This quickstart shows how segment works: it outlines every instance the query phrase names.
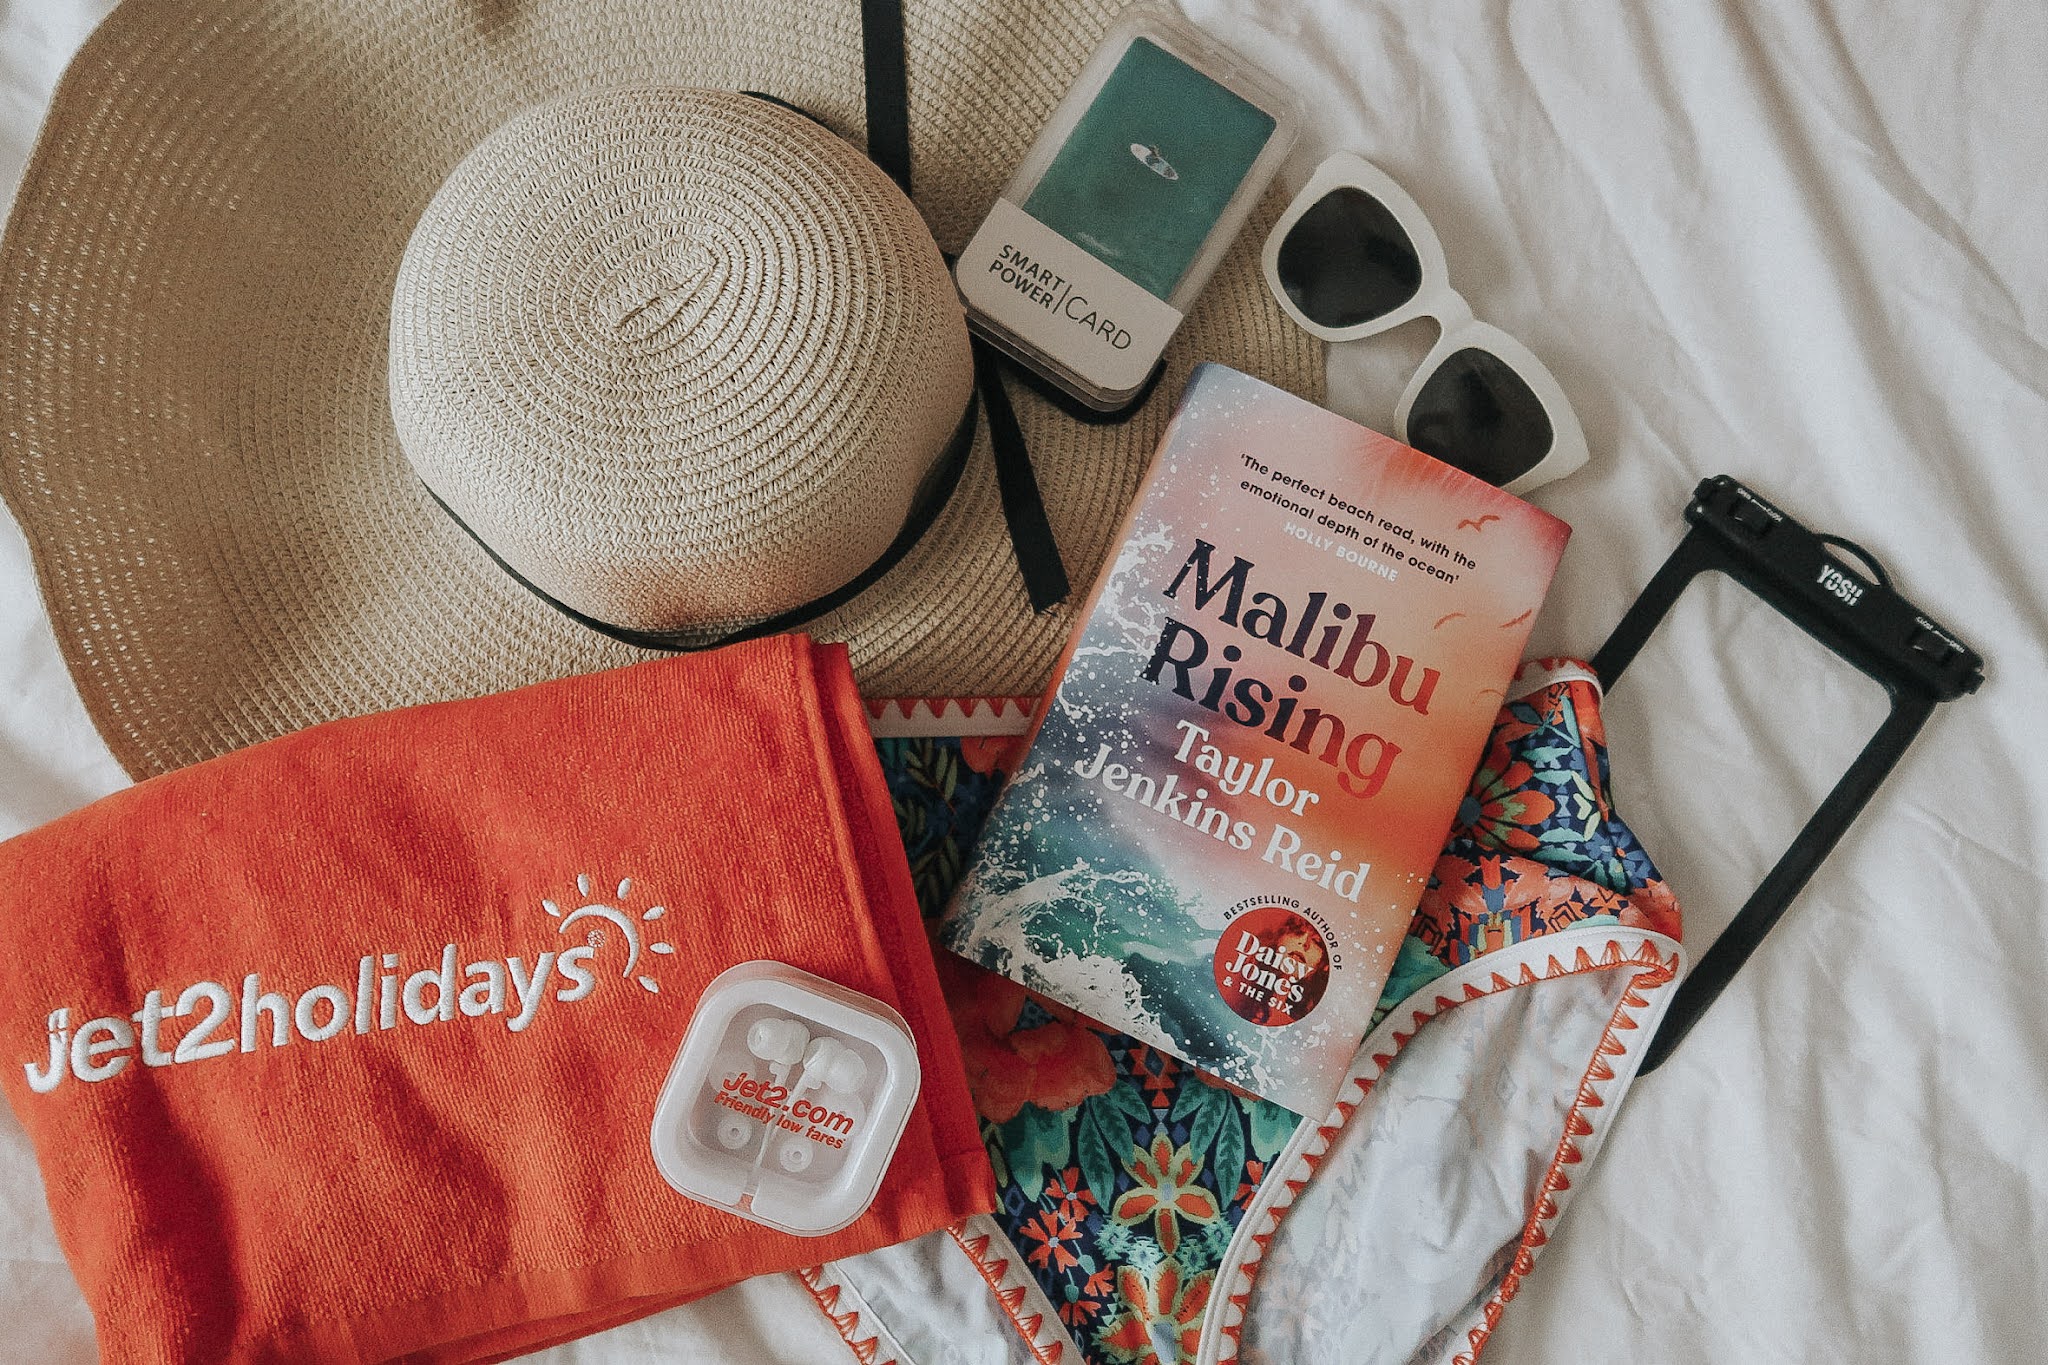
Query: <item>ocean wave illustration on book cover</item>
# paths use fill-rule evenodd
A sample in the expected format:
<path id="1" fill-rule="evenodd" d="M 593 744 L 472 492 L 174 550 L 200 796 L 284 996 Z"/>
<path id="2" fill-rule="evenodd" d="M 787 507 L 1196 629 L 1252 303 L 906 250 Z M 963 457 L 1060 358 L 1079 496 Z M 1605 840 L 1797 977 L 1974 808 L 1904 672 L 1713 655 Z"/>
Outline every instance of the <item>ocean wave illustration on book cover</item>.
<path id="1" fill-rule="evenodd" d="M 1123 681 L 1143 668 L 1166 614 L 1158 604 L 1123 587 L 1148 582 L 1173 548 L 1167 529 L 1156 523 L 1135 526 L 1110 571 L 1094 626 L 1083 635 L 1027 763 L 1011 782 L 1018 799 L 1008 818 L 987 830 L 970 869 L 973 956 L 995 970 L 1175 1052 L 1218 1059 L 1220 1074 L 1253 1088 L 1264 1076 L 1260 1057 L 1243 1057 L 1243 1075 L 1232 1075 L 1245 1044 L 1235 1034 L 1236 1017 L 1214 991 L 1185 990 L 1188 975 L 1206 977 L 1224 916 L 1185 892 L 1147 840 L 1135 839 L 1116 807 L 1136 798 L 1109 793 L 1054 756 L 1090 757 L 1104 739 L 1137 735 L 1155 723 Z M 1175 774 L 1164 799 L 1200 800 Z M 1135 744 L 1113 749 L 1108 762 L 1139 762 Z"/>

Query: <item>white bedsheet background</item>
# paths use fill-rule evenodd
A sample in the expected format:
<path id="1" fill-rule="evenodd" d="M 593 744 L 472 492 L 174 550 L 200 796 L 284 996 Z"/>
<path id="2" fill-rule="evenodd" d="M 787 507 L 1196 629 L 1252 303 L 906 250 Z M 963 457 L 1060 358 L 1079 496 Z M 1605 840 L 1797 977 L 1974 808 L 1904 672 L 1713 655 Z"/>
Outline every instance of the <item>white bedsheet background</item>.
<path id="1" fill-rule="evenodd" d="M 1732 472 L 1812 527 L 1844 534 L 1878 553 L 1903 591 L 1987 656 L 1982 692 L 1946 707 L 1744 973 L 1664 1069 L 1639 1084 L 1563 1226 L 1487 1351 L 1493 1365 L 1576 1359 L 2037 1361 L 2046 1355 L 2048 1203 L 2048 765 L 2026 748 L 2048 702 L 2048 579 L 2041 544 L 2048 485 L 2047 11 L 2035 0 L 1958 4 L 1585 6 L 1562 0 L 1358 4 L 1188 0 L 1196 21 L 1294 82 L 1313 116 L 1312 145 L 1289 170 L 1298 183 L 1321 150 L 1359 151 L 1402 182 L 1438 226 L 1458 290 L 1549 362 L 1584 421 L 1593 463 L 1535 498 L 1577 530 L 1535 638 L 1538 652 L 1591 653 L 1685 530 L 1679 512 L 1701 476 Z M 1885 712 L 1881 693 L 1730 584 L 1695 588 L 1618 687 L 1609 711 L 1617 799 L 1678 891 L 1695 953 L 1725 922 Z M 58 662 L 18 528 L 0 515 L 0 836 L 29 827 L 121 784 Z M 0 1357 L 92 1361 L 90 1320 L 57 1252 L 26 1140 L 0 1117 Z M 0 7 L 0 187 L 16 181 L 55 78 L 105 0 L 16 0 Z M 1333 403 L 1378 427 L 1432 336 L 1426 323 L 1332 352 Z M 659 1337 L 643 1326 L 586 1343 L 577 1360 L 651 1359 Z"/>

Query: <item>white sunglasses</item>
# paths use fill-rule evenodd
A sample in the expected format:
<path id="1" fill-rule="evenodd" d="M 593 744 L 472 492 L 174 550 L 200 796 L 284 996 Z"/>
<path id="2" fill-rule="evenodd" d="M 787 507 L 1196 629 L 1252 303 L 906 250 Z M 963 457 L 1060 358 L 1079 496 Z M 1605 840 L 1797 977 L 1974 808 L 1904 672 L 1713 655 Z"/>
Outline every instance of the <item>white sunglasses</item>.
<path id="1" fill-rule="evenodd" d="M 1282 215 L 1264 243 L 1263 266 L 1269 286 L 1285 311 L 1301 328 L 1329 342 L 1368 337 L 1423 316 L 1437 320 L 1441 335 L 1400 398 L 1394 419 L 1399 440 L 1517 495 L 1577 470 L 1589 457 L 1583 431 L 1554 376 L 1526 347 L 1497 328 L 1476 320 L 1464 298 L 1450 287 L 1440 240 L 1414 201 L 1384 173 L 1355 155 L 1340 152 L 1325 159 Z"/>

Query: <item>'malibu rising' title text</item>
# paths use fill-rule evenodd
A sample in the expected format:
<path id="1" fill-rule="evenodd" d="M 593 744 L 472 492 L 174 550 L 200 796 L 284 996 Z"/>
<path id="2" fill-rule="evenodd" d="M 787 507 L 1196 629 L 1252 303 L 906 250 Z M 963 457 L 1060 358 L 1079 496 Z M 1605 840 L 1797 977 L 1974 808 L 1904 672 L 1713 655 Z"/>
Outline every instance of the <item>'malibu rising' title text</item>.
<path id="1" fill-rule="evenodd" d="M 1321 591 L 1311 592 L 1291 629 L 1289 604 L 1271 592 L 1248 593 L 1254 564 L 1237 556 L 1219 578 L 1213 572 L 1214 545 L 1199 539 L 1163 594 L 1180 601 L 1180 590 L 1192 574 L 1192 608 L 1201 613 L 1221 594 L 1225 598 L 1216 619 L 1366 689 L 1384 684 L 1390 700 L 1425 716 L 1441 672 L 1425 666 L 1416 679 L 1416 661 L 1370 638 L 1376 615 L 1361 612 Z M 1338 770 L 1338 783 L 1347 793 L 1364 800 L 1381 791 L 1401 746 L 1378 734 L 1350 726 L 1338 715 L 1301 702 L 1258 677 L 1236 673 L 1244 652 L 1234 643 L 1222 646 L 1219 663 L 1210 663 L 1211 643 L 1196 627 L 1169 617 L 1142 676 L 1154 684 L 1166 679 L 1176 694 L 1249 729 L 1257 729 Z M 1286 678 L 1285 692 L 1300 694 L 1309 681 L 1298 672 Z M 1336 623 L 1316 629 L 1325 614 Z"/>

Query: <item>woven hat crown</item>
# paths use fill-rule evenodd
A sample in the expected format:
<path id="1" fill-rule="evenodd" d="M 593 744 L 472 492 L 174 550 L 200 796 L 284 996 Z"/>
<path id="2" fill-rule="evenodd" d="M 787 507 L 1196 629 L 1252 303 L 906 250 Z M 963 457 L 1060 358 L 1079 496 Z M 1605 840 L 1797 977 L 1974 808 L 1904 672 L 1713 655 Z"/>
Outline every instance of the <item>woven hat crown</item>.
<path id="1" fill-rule="evenodd" d="M 497 556 L 536 587 L 584 614 L 638 630 L 675 630 L 774 614 L 819 597 L 858 576 L 894 539 L 967 403 L 973 368 L 963 318 L 942 256 L 914 206 L 862 153 L 803 116 L 736 92 L 650 87 L 572 96 L 529 109 L 492 133 L 459 163 L 420 219 L 402 259 L 392 302 L 389 373 L 392 414 L 406 457 L 429 488 Z"/>

